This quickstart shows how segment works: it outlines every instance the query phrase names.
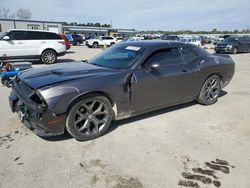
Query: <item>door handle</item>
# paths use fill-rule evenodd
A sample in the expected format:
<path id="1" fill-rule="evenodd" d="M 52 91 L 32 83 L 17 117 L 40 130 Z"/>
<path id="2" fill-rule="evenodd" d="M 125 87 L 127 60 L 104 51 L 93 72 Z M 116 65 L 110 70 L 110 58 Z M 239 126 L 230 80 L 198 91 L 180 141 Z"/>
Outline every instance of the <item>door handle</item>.
<path id="1" fill-rule="evenodd" d="M 40 42 L 43 44 L 47 43 L 43 41 L 44 42 Z"/>
<path id="2" fill-rule="evenodd" d="M 17 44 L 24 44 L 22 42 L 18 42 Z"/>

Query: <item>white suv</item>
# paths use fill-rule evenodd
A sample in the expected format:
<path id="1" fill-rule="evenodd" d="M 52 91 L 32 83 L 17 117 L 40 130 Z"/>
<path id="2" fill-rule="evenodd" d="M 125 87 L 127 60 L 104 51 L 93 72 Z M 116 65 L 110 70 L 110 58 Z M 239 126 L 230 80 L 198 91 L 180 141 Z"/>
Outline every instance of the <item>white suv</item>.
<path id="1" fill-rule="evenodd" d="M 40 59 L 43 63 L 47 64 L 51 64 L 56 62 L 57 56 L 61 56 L 65 54 L 66 50 L 65 42 L 60 36 L 55 33 L 45 31 L 25 30 L 18 30 L 10 30 L 4 33 L 1 33 L 0 38 L 0 58 L 1 60 L 5 54 L 8 59 Z"/>
<path id="2" fill-rule="evenodd" d="M 115 44 L 116 42 L 116 40 L 112 37 L 111 37 L 102 36 L 98 37 L 94 39 L 90 39 L 85 41 L 85 43 L 88 47 L 93 48 L 91 47 L 95 48 L 99 48 L 97 47 L 106 45 L 107 46 L 111 46 Z"/>

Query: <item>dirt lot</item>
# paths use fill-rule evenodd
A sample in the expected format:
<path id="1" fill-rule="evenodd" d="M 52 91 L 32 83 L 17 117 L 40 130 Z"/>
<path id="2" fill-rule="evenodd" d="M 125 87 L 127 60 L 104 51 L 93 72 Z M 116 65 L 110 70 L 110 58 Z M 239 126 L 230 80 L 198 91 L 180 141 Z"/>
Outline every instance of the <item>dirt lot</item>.
<path id="1" fill-rule="evenodd" d="M 0 187 L 6 188 L 11 187 L 85 187 L 142 188 L 142 187 L 153 188 L 163 187 L 172 188 L 184 186 L 189 187 L 199 187 L 250 188 L 250 54 L 238 54 L 232 56 L 236 63 L 236 73 L 231 83 L 224 90 L 223 95 L 215 105 L 209 106 L 203 106 L 194 102 L 150 113 L 114 123 L 109 133 L 95 140 L 87 142 L 78 142 L 67 134 L 49 139 L 42 139 L 31 132 L 20 123 L 16 114 L 11 113 L 8 104 L 8 96 L 10 89 L 0 86 Z M 84 47 L 72 47 L 68 54 L 60 58 L 61 63 L 68 60 L 79 60 L 88 58 L 101 51 Z M 38 64 L 34 67 L 44 66 Z"/>

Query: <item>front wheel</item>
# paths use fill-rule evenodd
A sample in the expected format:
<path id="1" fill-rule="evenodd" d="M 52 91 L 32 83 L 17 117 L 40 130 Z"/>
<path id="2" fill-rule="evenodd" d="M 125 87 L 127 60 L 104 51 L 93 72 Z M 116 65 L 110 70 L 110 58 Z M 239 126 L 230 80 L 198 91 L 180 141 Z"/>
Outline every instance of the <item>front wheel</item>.
<path id="1" fill-rule="evenodd" d="M 210 76 L 205 82 L 200 92 L 199 96 L 197 100 L 200 104 L 206 105 L 210 105 L 216 103 L 218 98 L 220 94 L 221 89 L 220 78 L 216 75 L 212 75 L 214 76 Z"/>
<path id="2" fill-rule="evenodd" d="M 57 59 L 57 55 L 55 51 L 51 50 L 46 50 L 42 53 L 41 57 L 41 61 L 45 64 L 51 64 L 55 63 Z"/>
<path id="3" fill-rule="evenodd" d="M 237 54 L 238 50 L 236 47 L 234 48 L 233 49 L 233 53 L 232 51 L 233 54 Z"/>
<path id="4" fill-rule="evenodd" d="M 93 43 L 93 48 L 98 48 L 99 46 L 100 45 L 96 42 Z"/>
<path id="5" fill-rule="evenodd" d="M 89 140 L 94 139 L 102 135 L 106 132 L 110 125 L 112 120 L 112 107 L 109 101 L 106 97 L 102 96 L 89 96 L 82 100 L 79 100 L 70 110 L 67 117 L 66 122 L 66 128 L 69 133 L 75 138 L 80 141 L 85 141 Z"/>

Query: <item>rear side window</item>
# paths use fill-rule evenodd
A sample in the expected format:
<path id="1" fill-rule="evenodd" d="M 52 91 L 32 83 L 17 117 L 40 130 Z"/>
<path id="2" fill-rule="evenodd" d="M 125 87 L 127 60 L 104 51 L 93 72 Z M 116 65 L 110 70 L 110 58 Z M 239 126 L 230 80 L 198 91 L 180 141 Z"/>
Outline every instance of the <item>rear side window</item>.
<path id="1" fill-rule="evenodd" d="M 204 57 L 208 57 L 212 55 L 211 54 L 205 50 L 198 46 L 194 45 L 188 47 L 192 48 L 193 51 L 200 56 Z"/>
<path id="2" fill-rule="evenodd" d="M 106 37 L 107 40 L 113 40 L 113 38 L 111 37 Z"/>
<path id="3" fill-rule="evenodd" d="M 11 41 L 12 40 L 24 40 L 25 35 L 25 31 L 13 31 L 8 34 L 8 35 Z"/>
<path id="4" fill-rule="evenodd" d="M 54 33 L 45 32 L 46 38 L 48 40 L 61 40 L 62 39 L 58 34 Z"/>
<path id="5" fill-rule="evenodd" d="M 150 64 L 149 65 L 153 63 L 157 63 L 163 66 L 179 64 L 183 64 L 183 61 L 180 53 L 178 49 L 176 48 L 169 48 L 171 49 L 167 49 L 154 52 L 148 59 L 146 64 Z"/>
<path id="6" fill-rule="evenodd" d="M 27 31 L 26 39 L 29 40 L 41 40 L 46 39 L 45 33 L 43 32 L 29 31 Z"/>
<path id="7" fill-rule="evenodd" d="M 199 57 L 193 52 L 193 51 L 186 47 L 182 48 L 181 47 L 181 52 L 186 63 L 190 63 L 191 62 L 197 58 Z"/>

